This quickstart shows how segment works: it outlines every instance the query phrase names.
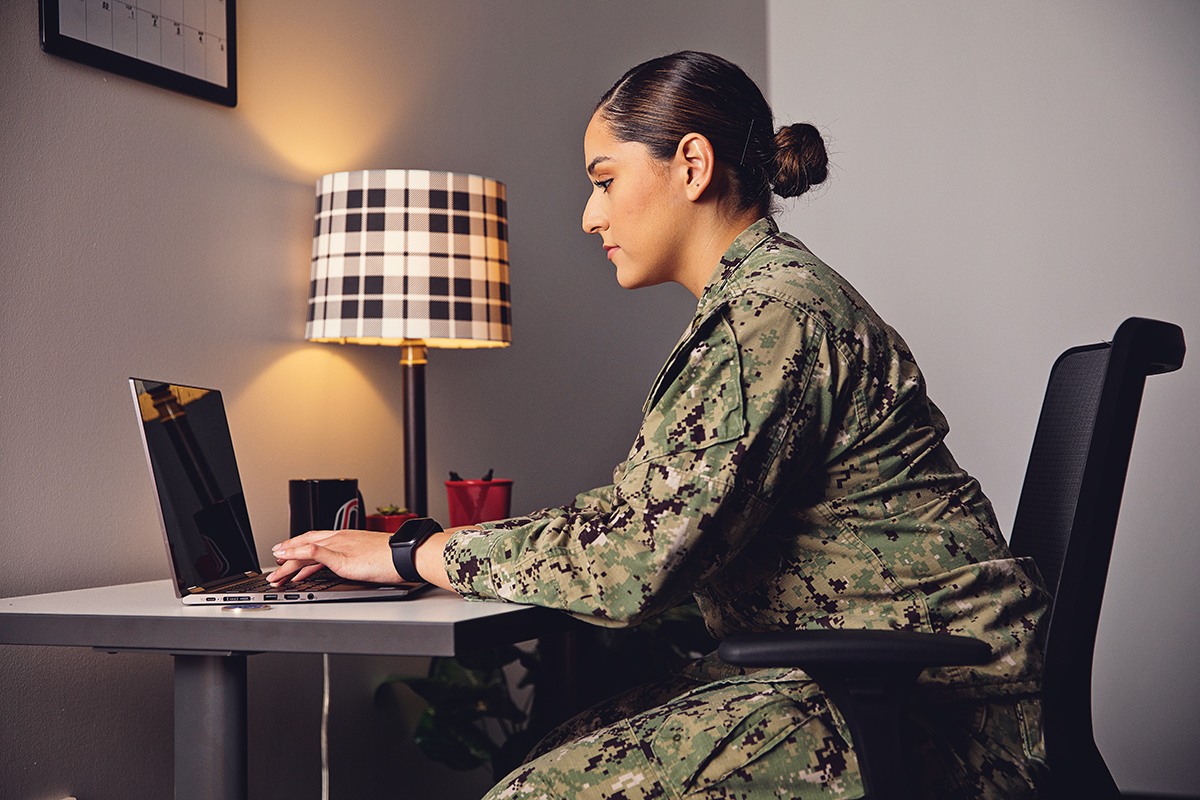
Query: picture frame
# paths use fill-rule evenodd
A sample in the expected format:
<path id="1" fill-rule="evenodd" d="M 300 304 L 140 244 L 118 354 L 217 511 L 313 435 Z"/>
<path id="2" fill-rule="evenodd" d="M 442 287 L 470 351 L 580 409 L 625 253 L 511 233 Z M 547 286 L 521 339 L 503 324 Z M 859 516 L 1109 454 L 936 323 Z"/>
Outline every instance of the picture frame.
<path id="1" fill-rule="evenodd" d="M 231 107 L 237 104 L 237 80 L 235 0 L 39 0 L 40 46 L 45 52 L 158 86 Z"/>

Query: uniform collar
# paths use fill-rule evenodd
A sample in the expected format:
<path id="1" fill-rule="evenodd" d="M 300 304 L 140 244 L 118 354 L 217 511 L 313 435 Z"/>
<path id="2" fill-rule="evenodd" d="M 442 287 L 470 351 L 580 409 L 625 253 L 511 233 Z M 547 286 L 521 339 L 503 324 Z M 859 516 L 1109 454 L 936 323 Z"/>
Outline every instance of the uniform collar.
<path id="1" fill-rule="evenodd" d="M 740 234 L 728 248 L 706 285 L 691 323 L 677 344 L 655 381 L 643 407 L 643 413 L 647 413 L 659 396 L 662 383 L 670 371 L 679 354 L 686 348 L 703 321 L 720 308 L 727 301 L 728 285 L 733 279 L 738 269 L 747 256 L 778 232 L 778 227 L 771 218 L 763 218 L 754 223 Z"/>
<path id="2" fill-rule="evenodd" d="M 703 316 L 713 302 L 719 301 L 726 293 L 725 288 L 747 256 L 780 230 L 774 220 L 764 216 L 739 234 L 723 255 L 718 266 L 713 272 L 701 295 L 697 311 L 697 317 Z"/>

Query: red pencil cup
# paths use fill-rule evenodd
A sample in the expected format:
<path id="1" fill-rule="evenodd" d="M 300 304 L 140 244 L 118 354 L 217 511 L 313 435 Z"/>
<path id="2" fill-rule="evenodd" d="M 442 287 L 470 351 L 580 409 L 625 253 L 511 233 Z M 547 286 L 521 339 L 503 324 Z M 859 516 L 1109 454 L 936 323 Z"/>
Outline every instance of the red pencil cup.
<path id="1" fill-rule="evenodd" d="M 506 479 L 485 480 L 446 481 L 450 527 L 455 527 L 508 518 L 510 516 L 512 480 Z"/>

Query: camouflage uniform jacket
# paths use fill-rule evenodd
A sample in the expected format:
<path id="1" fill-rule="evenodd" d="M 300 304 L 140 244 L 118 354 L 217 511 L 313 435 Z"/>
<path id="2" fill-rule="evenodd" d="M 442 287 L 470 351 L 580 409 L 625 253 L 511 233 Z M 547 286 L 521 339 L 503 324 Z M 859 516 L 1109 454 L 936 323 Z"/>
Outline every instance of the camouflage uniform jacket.
<path id="1" fill-rule="evenodd" d="M 582 494 L 570 505 L 456 534 L 447 545 L 445 561 L 455 588 L 468 598 L 491 598 L 563 609 L 602 625 L 634 624 L 694 594 L 712 632 L 718 639 L 734 633 L 804 628 L 886 628 L 971 635 L 988 641 L 997 657 L 985 667 L 929 670 L 921 680 L 939 695 L 977 697 L 1037 691 L 1040 662 L 1036 633 L 1047 599 L 1033 564 L 1009 555 L 988 500 L 942 444 L 949 425 L 926 395 L 924 380 L 907 346 L 848 283 L 768 219 L 762 219 L 737 237 L 706 285 L 694 318 L 652 387 L 639 434 L 611 485 Z M 714 680 L 722 672 L 710 662 Z"/>

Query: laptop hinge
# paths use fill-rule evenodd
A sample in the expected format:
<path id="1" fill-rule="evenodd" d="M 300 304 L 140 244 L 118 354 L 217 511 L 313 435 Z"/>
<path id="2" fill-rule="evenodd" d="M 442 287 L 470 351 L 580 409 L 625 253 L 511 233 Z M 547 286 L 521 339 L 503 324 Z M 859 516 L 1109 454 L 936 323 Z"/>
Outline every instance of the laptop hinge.
<path id="1" fill-rule="evenodd" d="M 230 576 L 226 578 L 204 585 L 190 587 L 186 590 L 190 594 L 202 594 L 222 591 L 225 587 L 245 580 L 248 578 L 262 577 L 260 573 L 248 571 L 238 575 Z"/>

